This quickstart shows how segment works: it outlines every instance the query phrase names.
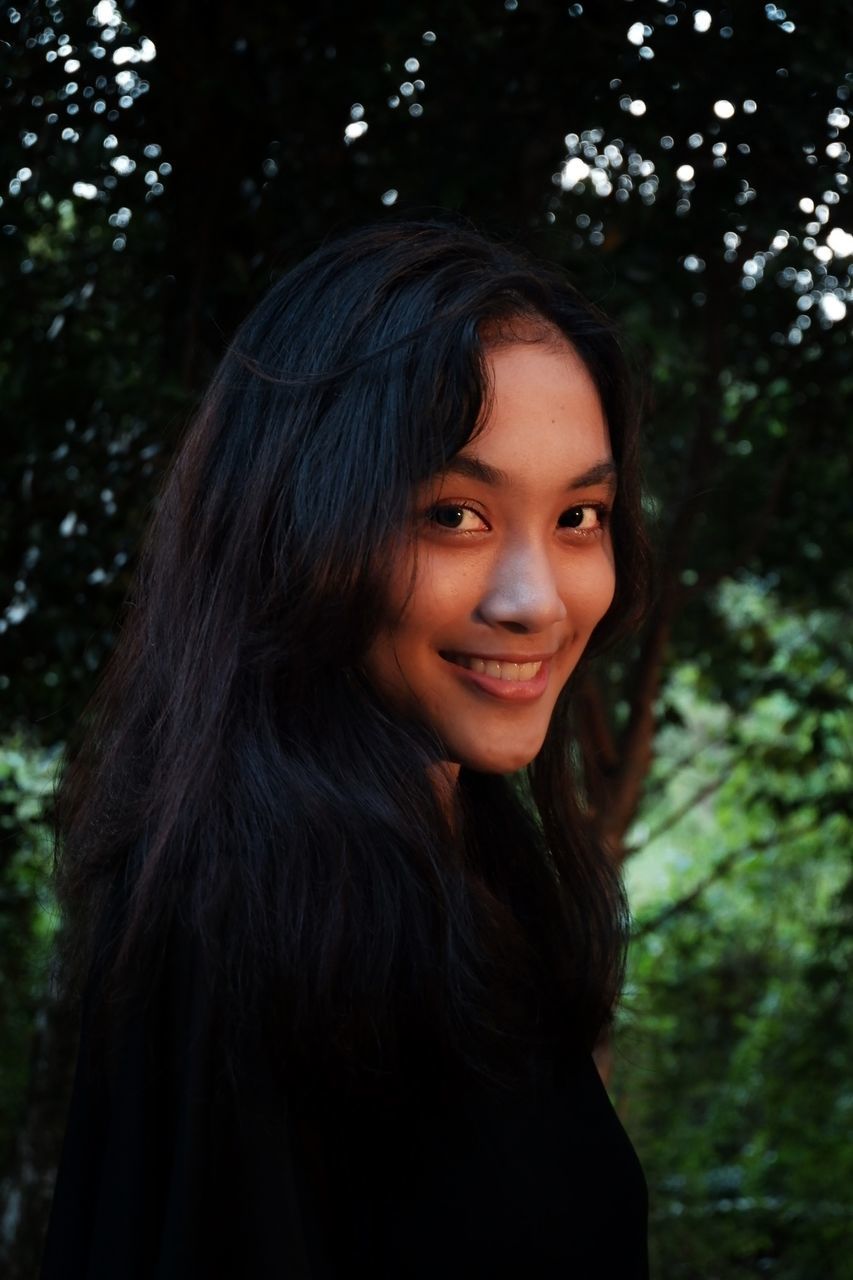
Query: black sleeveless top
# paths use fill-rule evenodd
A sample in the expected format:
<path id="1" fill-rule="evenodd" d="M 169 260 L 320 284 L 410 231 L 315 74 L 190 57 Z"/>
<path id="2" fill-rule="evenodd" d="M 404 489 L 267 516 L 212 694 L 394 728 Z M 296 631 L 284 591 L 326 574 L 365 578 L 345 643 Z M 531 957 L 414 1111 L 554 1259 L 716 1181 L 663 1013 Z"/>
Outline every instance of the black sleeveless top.
<path id="1" fill-rule="evenodd" d="M 374 1280 L 583 1279 L 602 1276 L 641 1280 L 648 1276 L 646 1237 L 647 1197 L 642 1169 L 589 1056 L 566 1062 L 542 1062 L 528 1085 L 510 1092 L 469 1085 L 448 1096 L 423 1085 L 402 1101 L 352 1095 L 321 1085 L 285 1092 L 259 1046 L 248 1038 L 237 1078 L 223 1074 L 215 1021 L 195 960 L 185 954 L 168 968 L 156 999 L 127 1019 L 108 1068 L 93 1053 L 89 1006 L 84 1007 L 77 1071 L 43 1262 L 42 1280 L 325 1280 L 364 1274 Z"/>

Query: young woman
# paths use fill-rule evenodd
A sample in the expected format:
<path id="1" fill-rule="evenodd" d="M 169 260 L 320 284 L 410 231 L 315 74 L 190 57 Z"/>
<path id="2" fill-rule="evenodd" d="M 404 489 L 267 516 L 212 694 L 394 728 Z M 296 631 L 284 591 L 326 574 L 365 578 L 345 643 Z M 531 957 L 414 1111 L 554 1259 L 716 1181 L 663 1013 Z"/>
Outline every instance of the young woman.
<path id="1" fill-rule="evenodd" d="M 85 989 L 79 1063 L 44 1261 L 44 1280 L 225 1277 L 529 1277 L 646 1276 L 645 1181 L 590 1058 L 611 1015 L 622 972 L 627 919 L 618 878 L 596 838 L 578 790 L 570 697 L 577 665 L 640 614 L 648 560 L 639 514 L 635 412 L 618 343 L 606 321 L 555 273 L 466 229 L 434 223 L 383 223 L 327 245 L 279 281 L 238 332 L 180 449 L 157 504 L 119 644 L 68 763 L 59 796 L 58 890 L 65 915 L 66 966 Z"/>

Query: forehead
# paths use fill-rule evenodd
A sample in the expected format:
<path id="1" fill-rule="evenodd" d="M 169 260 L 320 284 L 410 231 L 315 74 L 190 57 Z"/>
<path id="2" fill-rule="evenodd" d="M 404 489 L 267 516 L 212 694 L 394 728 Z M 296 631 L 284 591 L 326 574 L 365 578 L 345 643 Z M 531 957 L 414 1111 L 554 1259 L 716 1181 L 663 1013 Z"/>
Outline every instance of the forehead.
<path id="1" fill-rule="evenodd" d="M 511 474 L 535 476 L 539 481 L 555 467 L 562 475 L 578 474 L 610 456 L 609 434 L 601 400 L 591 373 L 571 344 L 563 338 L 557 341 L 510 341 L 486 348 L 489 394 L 480 430 L 462 451 L 463 456 L 472 454 Z"/>

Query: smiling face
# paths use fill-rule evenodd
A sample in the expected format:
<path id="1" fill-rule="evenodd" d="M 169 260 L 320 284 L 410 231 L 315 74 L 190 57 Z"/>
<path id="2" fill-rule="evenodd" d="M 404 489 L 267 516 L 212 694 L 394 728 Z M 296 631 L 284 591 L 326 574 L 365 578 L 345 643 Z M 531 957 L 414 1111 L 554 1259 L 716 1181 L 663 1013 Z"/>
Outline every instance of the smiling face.
<path id="1" fill-rule="evenodd" d="M 448 762 L 483 772 L 507 773 L 530 763 L 542 746 L 557 698 L 614 595 L 615 569 L 608 519 L 616 484 L 608 431 L 597 390 L 587 368 L 567 341 L 512 341 L 492 349 L 487 358 L 493 389 L 491 408 L 479 433 L 415 496 L 416 531 L 411 555 L 396 566 L 390 583 L 388 619 L 368 651 L 365 667 L 371 682 L 392 704 L 434 729 Z M 521 339 L 542 335 L 520 320 L 513 329 Z"/>

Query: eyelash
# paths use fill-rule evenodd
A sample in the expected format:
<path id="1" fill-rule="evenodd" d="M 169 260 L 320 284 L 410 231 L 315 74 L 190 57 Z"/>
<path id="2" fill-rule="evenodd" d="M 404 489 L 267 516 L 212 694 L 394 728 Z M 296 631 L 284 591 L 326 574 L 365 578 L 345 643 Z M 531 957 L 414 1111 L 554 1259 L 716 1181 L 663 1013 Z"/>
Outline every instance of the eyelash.
<path id="1" fill-rule="evenodd" d="M 573 539 L 583 539 L 600 537 L 607 527 L 610 511 L 606 505 L 599 503 L 580 503 L 566 509 L 561 513 L 561 517 L 568 512 L 594 510 L 598 517 L 597 527 L 590 529 L 581 529 L 570 526 L 557 526 L 572 535 Z M 426 511 L 425 516 L 426 521 L 435 521 L 436 514 L 440 511 L 470 511 L 485 523 L 485 519 L 476 507 L 466 502 L 443 502 L 435 504 Z M 482 532 L 482 530 L 461 530 L 440 526 L 435 522 L 434 527 L 440 529 L 442 533 L 454 537 L 465 537 Z"/>

